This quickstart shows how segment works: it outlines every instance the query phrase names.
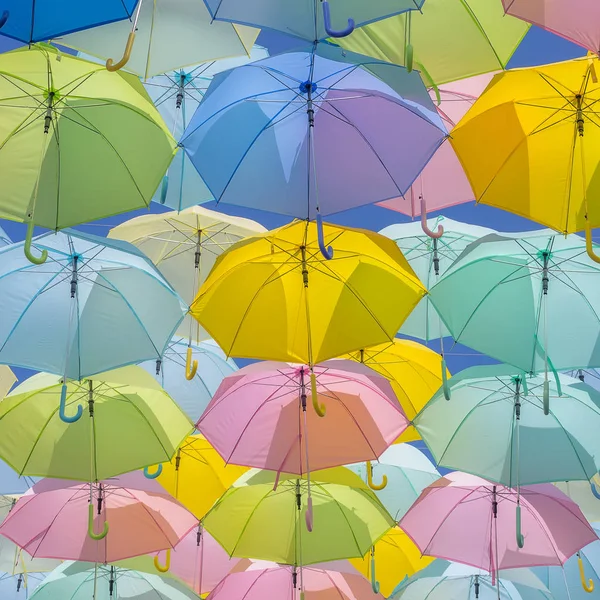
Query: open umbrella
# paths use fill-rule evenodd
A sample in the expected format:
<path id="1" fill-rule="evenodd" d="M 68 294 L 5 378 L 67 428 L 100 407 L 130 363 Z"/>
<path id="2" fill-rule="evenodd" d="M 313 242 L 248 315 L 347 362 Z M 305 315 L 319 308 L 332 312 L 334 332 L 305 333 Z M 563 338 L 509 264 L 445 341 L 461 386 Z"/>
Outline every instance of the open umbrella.
<path id="1" fill-rule="evenodd" d="M 5 231 L 1 228 L 0 229 L 0 246 L 11 245 L 12 241 L 8 236 Z"/>
<path id="2" fill-rule="evenodd" d="M 176 150 L 176 143 L 146 93 L 140 93 L 141 84 L 135 77 L 108 72 L 103 66 L 62 54 L 55 48 L 46 44 L 36 45 L 0 55 L 0 69 L 3 75 L 0 85 L 0 126 L 2 173 L 4 182 L 0 208 L 0 217 L 25 222 L 28 226 L 25 248 L 31 261 L 44 262 L 46 255 L 39 257 L 31 254 L 30 247 L 34 224 L 56 230 L 148 205 Z"/>
<path id="3" fill-rule="evenodd" d="M 46 573 L 33 573 L 13 575 L 9 573 L 0 573 L 0 593 L 4 600 L 23 600 L 28 597 L 29 593 L 34 591 L 46 577 Z"/>
<path id="4" fill-rule="evenodd" d="M 314 519 L 314 528 L 309 534 L 302 525 L 302 513 L 307 514 L 307 480 L 299 476 L 252 470 L 240 478 L 215 505 L 204 520 L 205 527 L 231 556 L 255 558 L 299 566 L 353 557 L 362 557 L 376 541 L 394 525 L 394 521 L 364 482 L 350 470 L 339 467 L 314 473 L 311 479 Z"/>
<path id="5" fill-rule="evenodd" d="M 55 373 L 71 379 L 80 380 L 93 374 L 140 361 L 159 360 L 186 311 L 186 306 L 146 256 L 130 244 L 70 230 L 66 232 L 44 234 L 32 242 L 36 250 L 49 258 L 45 265 L 33 266 L 23 255 L 23 242 L 0 249 L 0 294 L 3 299 L 2 318 L 0 322 L 0 362 L 37 370 Z"/>
<path id="6" fill-rule="evenodd" d="M 55 479 L 43 479 L 20 499 L 0 527 L 0 533 L 17 544 L 34 557 L 55 558 L 102 563 L 112 562 L 173 547 L 198 523 L 195 517 L 173 498 L 157 483 L 144 477 L 141 471 L 131 473 L 92 484 L 87 484 Z"/>
<path id="7" fill-rule="evenodd" d="M 600 477 L 596 474 L 591 481 L 576 481 L 554 482 L 554 485 L 573 500 L 577 504 L 588 521 L 592 522 L 596 522 L 600 521 L 600 492 L 597 491 L 600 489 Z"/>

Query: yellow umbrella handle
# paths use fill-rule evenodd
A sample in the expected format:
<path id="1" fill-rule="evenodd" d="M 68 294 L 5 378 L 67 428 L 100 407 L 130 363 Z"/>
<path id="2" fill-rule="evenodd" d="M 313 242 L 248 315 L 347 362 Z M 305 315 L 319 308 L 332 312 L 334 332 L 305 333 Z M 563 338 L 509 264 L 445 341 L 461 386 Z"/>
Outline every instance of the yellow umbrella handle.
<path id="1" fill-rule="evenodd" d="M 166 552 L 166 560 L 164 566 L 160 564 L 159 560 L 158 555 L 154 557 L 154 565 L 157 570 L 162 573 L 168 572 L 170 568 L 171 556 L 171 549 L 169 548 Z"/>
<path id="2" fill-rule="evenodd" d="M 191 380 L 195 377 L 197 370 L 198 365 L 198 361 L 194 359 L 192 362 L 192 348 L 188 345 L 186 356 L 186 369 L 185 374 L 187 380 Z"/>
<path id="3" fill-rule="evenodd" d="M 378 491 L 382 490 L 387 486 L 388 480 L 387 475 L 383 475 L 381 484 L 376 485 L 373 481 L 372 474 L 373 476 L 373 471 L 371 462 L 367 460 L 366 464 L 367 472 L 367 482 L 369 486 L 372 490 Z"/>
<path id="4" fill-rule="evenodd" d="M 583 561 L 579 553 L 577 553 L 578 561 L 579 572 L 582 586 L 584 590 L 588 593 L 594 592 L 594 581 L 590 578 L 586 583 L 586 580 Z"/>
<path id="5" fill-rule="evenodd" d="M 106 70 L 113 72 L 119 70 L 126 65 L 130 58 L 133 46 L 135 39 L 135 31 L 131 31 L 129 34 L 125 49 L 123 56 L 119 62 L 115 63 L 112 58 L 107 59 L 106 64 Z"/>
<path id="6" fill-rule="evenodd" d="M 586 231 L 585 229 L 586 237 L 586 250 L 589 257 L 595 262 L 600 264 L 600 257 L 594 251 L 594 247 L 592 239 L 592 234 L 590 222 L 586 218 Z"/>
<path id="7" fill-rule="evenodd" d="M 94 533 L 94 514 L 93 516 L 94 509 L 93 505 L 90 501 L 88 511 L 88 534 L 90 538 L 94 540 L 99 541 L 105 538 L 109 530 L 109 524 L 105 520 L 103 531 L 99 534 Z"/>
<path id="8" fill-rule="evenodd" d="M 326 413 L 326 407 L 324 404 L 320 404 L 318 400 L 316 377 L 312 369 L 310 374 L 311 388 L 311 392 L 313 408 L 319 417 L 325 417 Z"/>

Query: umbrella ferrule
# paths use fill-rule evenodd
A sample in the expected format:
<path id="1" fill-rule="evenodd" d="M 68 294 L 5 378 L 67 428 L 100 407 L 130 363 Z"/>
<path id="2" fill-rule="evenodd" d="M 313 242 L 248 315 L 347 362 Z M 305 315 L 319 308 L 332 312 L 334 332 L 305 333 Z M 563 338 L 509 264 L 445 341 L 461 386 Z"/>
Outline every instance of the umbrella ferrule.
<path id="1" fill-rule="evenodd" d="M 515 412 L 516 420 L 520 420 L 521 412 L 521 404 L 520 400 L 521 390 L 520 391 L 521 378 L 516 376 L 515 380 L 515 392 L 514 396 L 515 400 Z"/>
<path id="2" fill-rule="evenodd" d="M 478 599 L 479 597 L 480 585 L 479 580 L 479 576 L 477 575 L 475 575 L 474 586 L 475 594 L 475 598 Z"/>
<path id="3" fill-rule="evenodd" d="M 199 523 L 197 531 L 196 536 L 197 547 L 199 547 L 201 543 L 203 531 L 202 529 L 202 525 L 203 524 Z"/>
<path id="4" fill-rule="evenodd" d="M 577 102 L 576 121 L 579 136 L 583 138 L 584 132 L 584 118 L 582 105 L 583 99 L 582 95 L 578 94 L 576 97 Z"/>
<path id="5" fill-rule="evenodd" d="M 494 519 L 496 519 L 498 514 L 498 510 L 497 491 L 497 487 L 494 485 L 492 489 L 492 510 Z"/>
<path id="6" fill-rule="evenodd" d="M 114 576 L 114 566 L 111 565 L 110 569 L 109 590 L 109 596 L 113 598 L 114 584 L 115 583 Z"/>
<path id="7" fill-rule="evenodd" d="M 541 255 L 543 262 L 542 280 L 542 284 L 543 294 L 546 295 L 548 294 L 549 282 L 549 278 L 548 263 L 550 255 L 549 251 L 542 251 Z"/>
<path id="8" fill-rule="evenodd" d="M 194 261 L 195 269 L 198 269 L 199 267 L 201 256 L 201 236 L 202 232 L 198 230 L 198 236 L 196 246 Z"/>
<path id="9" fill-rule="evenodd" d="M 88 407 L 90 418 L 94 418 L 94 403 L 93 386 L 93 382 L 92 380 L 88 380 Z"/>
<path id="10" fill-rule="evenodd" d="M 23 575 L 21 574 L 19 574 L 17 581 L 17 592 L 19 592 L 23 581 Z"/>
<path id="11" fill-rule="evenodd" d="M 181 73 L 180 75 L 180 79 L 179 83 L 178 92 L 176 96 L 176 109 L 181 109 L 182 103 L 183 103 L 184 93 L 184 86 L 186 77 L 185 74 Z"/>
<path id="12" fill-rule="evenodd" d="M 304 368 L 300 368 L 300 393 L 301 405 L 303 412 L 306 412 L 307 406 L 307 401 L 306 386 L 304 378 Z"/>
<path id="13" fill-rule="evenodd" d="M 439 265 L 440 259 L 439 261 L 438 246 L 438 240 L 437 238 L 433 238 L 433 259 L 434 271 L 436 276 L 439 276 Z"/>
<path id="14" fill-rule="evenodd" d="M 302 271 L 303 283 L 305 288 L 308 288 L 308 272 L 306 260 L 306 247 L 302 245 L 301 249 L 302 261 Z"/>
<path id="15" fill-rule="evenodd" d="M 583 370 L 581 369 L 579 369 L 577 373 L 577 376 L 578 378 L 581 382 L 585 382 L 585 375 Z"/>
<path id="16" fill-rule="evenodd" d="M 296 500 L 297 510 L 300 511 L 302 507 L 302 499 L 300 485 L 300 481 L 299 478 L 296 482 Z"/>
<path id="17" fill-rule="evenodd" d="M 103 499 L 103 488 L 101 483 L 100 482 L 98 490 L 97 507 L 97 515 L 101 515 L 102 511 Z"/>
<path id="18" fill-rule="evenodd" d="M 72 258 L 72 276 L 70 284 L 70 297 L 74 299 L 77 291 L 78 277 L 77 264 L 78 266 L 78 255 L 74 254 Z"/>
<path id="19" fill-rule="evenodd" d="M 162 362 L 161 358 L 158 358 L 156 361 L 156 375 L 160 375 Z"/>
<path id="20" fill-rule="evenodd" d="M 292 580 L 293 588 L 296 589 L 297 587 L 297 570 L 296 566 L 294 566 L 292 572 Z"/>
<path id="21" fill-rule="evenodd" d="M 175 462 L 175 470 L 178 471 L 180 466 L 181 456 L 181 451 L 180 447 L 177 451 Z"/>
<path id="22" fill-rule="evenodd" d="M 44 134 L 48 134 L 50 126 L 52 121 L 53 107 L 53 101 L 55 93 L 49 91 L 47 101 L 48 102 L 46 111 L 44 119 Z"/>

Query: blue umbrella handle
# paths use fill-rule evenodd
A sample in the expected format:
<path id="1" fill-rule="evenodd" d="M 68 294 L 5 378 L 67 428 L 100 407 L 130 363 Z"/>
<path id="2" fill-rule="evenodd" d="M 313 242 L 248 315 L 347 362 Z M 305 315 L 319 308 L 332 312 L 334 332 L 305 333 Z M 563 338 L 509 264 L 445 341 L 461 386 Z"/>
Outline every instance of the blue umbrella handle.
<path id="1" fill-rule="evenodd" d="M 355 21 L 351 18 L 348 19 L 348 25 L 345 29 L 341 30 L 336 30 L 332 29 L 331 24 L 331 18 L 329 4 L 328 0 L 322 0 L 323 18 L 324 23 L 324 27 L 327 33 L 331 37 L 338 38 L 342 38 L 348 36 L 354 31 L 355 27 Z"/>
<path id="2" fill-rule="evenodd" d="M 4 10 L 1 16 L 0 17 L 0 28 L 2 28 L 6 23 L 9 17 L 10 13 L 8 10 Z"/>
<path id="3" fill-rule="evenodd" d="M 442 387 L 444 396 L 447 401 L 451 400 L 451 393 L 450 388 L 448 382 L 447 372 L 447 368 L 445 358 L 442 358 L 441 364 L 442 372 Z"/>
<path id="4" fill-rule="evenodd" d="M 590 485 L 592 494 L 593 494 L 596 499 L 600 500 L 600 493 L 597 489 L 594 482 L 592 481 L 590 481 Z"/>
<path id="5" fill-rule="evenodd" d="M 160 204 L 164 205 L 166 201 L 167 194 L 169 185 L 169 177 L 167 173 L 163 178 L 162 180 L 160 196 Z"/>
<path id="6" fill-rule="evenodd" d="M 521 522 L 521 506 L 518 502 L 516 509 L 516 539 L 518 548 L 522 549 L 524 546 L 524 537 L 522 533 Z"/>
<path id="7" fill-rule="evenodd" d="M 144 467 L 143 472 L 144 472 L 144 476 L 148 479 L 154 479 L 158 478 L 161 474 L 163 470 L 163 468 L 162 464 L 159 464 L 156 471 L 153 473 L 149 472 L 149 467 Z"/>
<path id="8" fill-rule="evenodd" d="M 376 579 L 376 574 L 375 567 L 376 569 L 375 560 L 375 556 L 373 551 L 371 554 L 371 566 L 370 570 L 372 590 L 374 594 L 379 594 L 380 590 L 380 583 Z"/>
<path id="9" fill-rule="evenodd" d="M 99 541 L 105 538 L 108 533 L 109 529 L 109 524 L 105 520 L 103 530 L 101 533 L 97 534 L 94 531 L 94 508 L 92 503 L 90 501 L 89 505 L 88 520 L 88 534 L 90 538 L 94 540 Z"/>
<path id="10" fill-rule="evenodd" d="M 43 264 L 46 260 L 48 256 L 48 253 L 46 249 L 43 250 L 41 256 L 37 257 L 32 254 L 31 249 L 33 235 L 34 229 L 34 223 L 32 217 L 28 221 L 25 242 L 24 247 L 24 251 L 25 255 L 30 262 L 34 264 L 39 265 Z"/>
<path id="11" fill-rule="evenodd" d="M 68 416 L 66 413 L 66 406 L 67 386 L 64 382 L 61 389 L 61 394 L 59 408 L 59 416 L 62 421 L 66 423 L 74 423 L 80 419 L 83 413 L 83 409 L 80 403 L 77 407 L 77 411 L 76 414 L 72 416 Z"/>
<path id="12" fill-rule="evenodd" d="M 334 253 L 332 246 L 327 247 L 325 246 L 324 237 L 322 217 L 321 217 L 320 213 L 317 213 L 316 218 L 317 229 L 318 243 L 321 253 L 326 260 L 332 260 Z"/>

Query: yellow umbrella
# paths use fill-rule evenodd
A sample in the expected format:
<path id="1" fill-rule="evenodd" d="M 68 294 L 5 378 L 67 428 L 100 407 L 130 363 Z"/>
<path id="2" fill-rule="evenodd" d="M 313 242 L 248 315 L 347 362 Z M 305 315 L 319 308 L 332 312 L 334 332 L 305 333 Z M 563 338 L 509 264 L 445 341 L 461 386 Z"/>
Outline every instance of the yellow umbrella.
<path id="1" fill-rule="evenodd" d="M 597 263 L 600 259 L 593 252 L 590 228 L 600 226 L 600 205 L 596 200 L 600 194 L 600 115 L 599 111 L 600 87 L 596 74 L 600 66 L 598 58 L 584 58 L 545 66 L 507 71 L 496 75 L 486 90 L 452 132 L 451 142 L 469 179 L 478 201 L 510 211 L 550 227 L 564 234 L 586 230 L 588 253 Z"/>
<path id="2" fill-rule="evenodd" d="M 435 559 L 431 557 L 422 556 L 418 548 L 399 527 L 395 527 L 382 537 L 365 557 L 361 559 L 350 559 L 351 564 L 366 577 L 372 581 L 377 580 L 380 585 L 380 592 L 384 597 L 388 597 L 405 576 L 409 577 L 416 572 L 424 568 Z M 376 572 L 372 573 L 373 563 L 375 563 Z"/>
<path id="3" fill-rule="evenodd" d="M 157 480 L 163 487 L 189 509 L 199 520 L 203 518 L 210 508 L 237 479 L 248 470 L 248 468 L 226 464 L 209 442 L 201 435 L 194 435 L 186 438 L 173 459 L 170 463 L 163 463 L 162 468 Z"/>
<path id="4" fill-rule="evenodd" d="M 394 242 L 374 232 L 328 224 L 323 224 L 325 244 L 335 244 L 335 257 L 326 261 L 319 248 L 315 222 L 296 221 L 279 229 L 254 236 L 236 244 L 219 257 L 191 308 L 191 313 L 228 354 L 237 357 L 304 363 L 310 365 L 371 345 L 391 341 L 400 326 L 427 291 L 423 286 Z"/>
<path id="5" fill-rule="evenodd" d="M 440 355 L 422 344 L 413 341 L 396 338 L 391 342 L 369 347 L 346 355 L 351 359 L 364 364 L 390 380 L 393 389 L 407 417 L 412 420 L 443 384 L 440 366 L 442 359 Z M 410 426 L 398 439 L 396 443 L 417 440 L 421 438 L 414 427 Z M 451 374 L 446 370 L 447 378 Z"/>

